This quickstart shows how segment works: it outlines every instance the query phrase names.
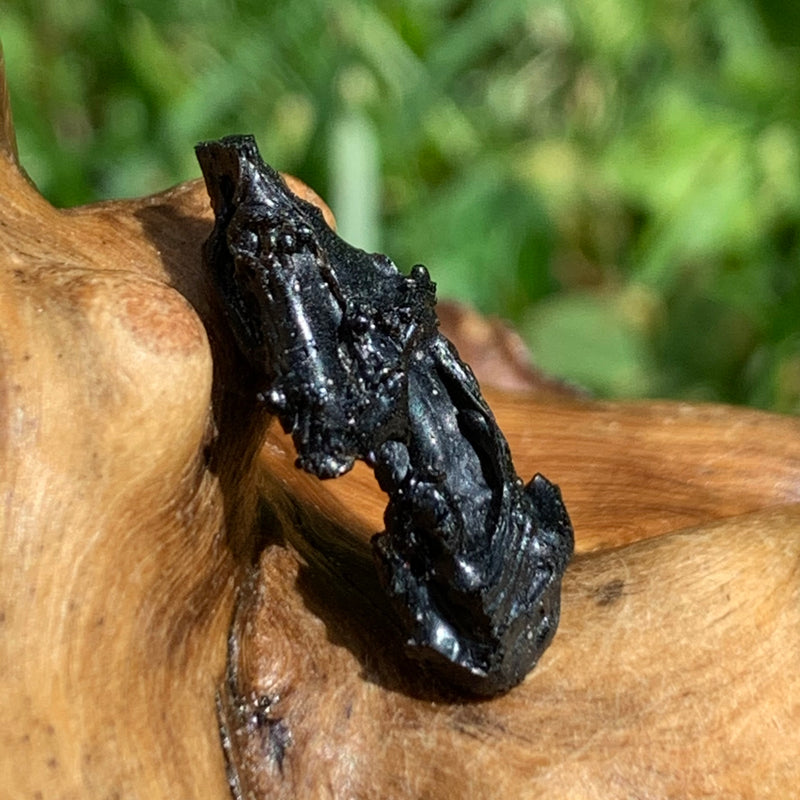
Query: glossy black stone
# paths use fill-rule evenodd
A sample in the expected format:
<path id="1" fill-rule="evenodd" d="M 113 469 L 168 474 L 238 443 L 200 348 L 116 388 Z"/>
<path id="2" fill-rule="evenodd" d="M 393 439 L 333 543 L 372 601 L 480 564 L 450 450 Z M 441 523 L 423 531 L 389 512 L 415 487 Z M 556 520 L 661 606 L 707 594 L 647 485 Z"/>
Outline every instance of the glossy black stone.
<path id="1" fill-rule="evenodd" d="M 385 531 L 373 537 L 373 549 L 379 576 L 406 633 L 410 653 L 426 661 L 456 685 L 480 694 L 498 694 L 521 681 L 553 638 L 559 619 L 561 578 L 573 549 L 573 531 L 557 487 L 538 474 L 525 486 L 515 473 L 506 443 L 469 367 L 462 363 L 450 342 L 439 333 L 435 310 L 435 288 L 425 268 L 419 265 L 403 276 L 386 256 L 366 253 L 345 243 L 326 225 L 319 209 L 291 194 L 276 171 L 262 162 L 253 137 L 234 136 L 198 145 L 197 152 L 217 221 L 204 251 L 236 339 L 253 368 L 260 397 L 294 439 L 299 466 L 325 479 L 341 475 L 359 458 L 371 465 L 390 500 L 384 516 Z"/>

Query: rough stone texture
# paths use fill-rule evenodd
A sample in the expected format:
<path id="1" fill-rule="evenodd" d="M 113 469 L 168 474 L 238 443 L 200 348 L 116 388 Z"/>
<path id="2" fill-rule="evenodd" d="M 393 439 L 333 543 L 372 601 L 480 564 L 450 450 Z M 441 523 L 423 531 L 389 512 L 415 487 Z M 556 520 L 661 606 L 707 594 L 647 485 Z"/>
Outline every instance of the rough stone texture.
<path id="1" fill-rule="evenodd" d="M 198 145 L 197 151 L 217 221 L 204 251 L 238 344 L 252 366 L 257 393 L 295 441 L 298 466 L 324 479 L 342 475 L 360 458 L 370 465 L 390 500 L 384 516 L 385 531 L 372 539 L 380 579 L 406 633 L 410 653 L 434 666 L 457 685 L 483 695 L 504 691 L 521 681 L 550 642 L 558 625 L 561 577 L 573 550 L 573 532 L 558 489 L 538 474 L 525 486 L 514 470 L 507 445 L 469 367 L 462 363 L 450 342 L 439 333 L 435 310 L 435 288 L 424 266 L 416 265 L 407 277 L 384 255 L 368 254 L 347 244 L 328 227 L 318 209 L 290 193 L 279 174 L 262 162 L 253 138 L 241 136 Z"/>

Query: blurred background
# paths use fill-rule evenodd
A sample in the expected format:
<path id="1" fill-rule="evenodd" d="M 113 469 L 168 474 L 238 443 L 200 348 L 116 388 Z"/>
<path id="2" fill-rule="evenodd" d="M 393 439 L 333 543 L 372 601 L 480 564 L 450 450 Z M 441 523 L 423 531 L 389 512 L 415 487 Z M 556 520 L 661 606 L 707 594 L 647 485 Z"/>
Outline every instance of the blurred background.
<path id="1" fill-rule="evenodd" d="M 386 251 L 404 271 L 418 261 L 428 265 L 442 297 L 455 298 L 510 321 L 525 339 L 538 365 L 605 397 L 655 396 L 731 402 L 800 413 L 800 5 L 772 0 L 417 0 L 280 0 L 276 2 L 217 0 L 3 0 L 0 23 L 21 159 L 44 195 L 59 206 L 150 193 L 199 174 L 192 147 L 199 140 L 240 132 L 255 133 L 266 161 L 307 181 L 331 203 L 344 237 L 365 249 Z"/>

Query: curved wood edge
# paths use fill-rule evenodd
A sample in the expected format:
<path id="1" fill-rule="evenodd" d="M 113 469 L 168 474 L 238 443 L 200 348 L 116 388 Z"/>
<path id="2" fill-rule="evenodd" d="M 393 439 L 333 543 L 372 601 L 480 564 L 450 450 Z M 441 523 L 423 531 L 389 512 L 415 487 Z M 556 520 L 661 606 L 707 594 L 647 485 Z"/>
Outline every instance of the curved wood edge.
<path id="1" fill-rule="evenodd" d="M 800 419 L 735 407 L 662 401 L 612 402 L 543 402 L 527 393 L 512 393 L 486 388 L 485 394 L 509 442 L 517 470 L 526 480 L 538 471 L 560 486 L 575 528 L 576 553 L 614 547 L 757 510 L 800 502 Z M 262 469 L 302 496 L 302 502 L 315 504 L 333 518 L 346 518 L 363 540 L 382 529 L 382 517 L 386 502 L 369 469 L 358 463 L 352 472 L 333 482 L 320 482 L 295 470 L 291 440 L 273 423 L 260 457 Z"/>
<path id="2" fill-rule="evenodd" d="M 540 663 L 521 686 L 493 700 L 467 703 L 405 663 L 375 596 L 299 557 L 290 545 L 276 541 L 264 550 L 254 582 L 259 590 L 243 593 L 234 625 L 231 674 L 221 687 L 221 705 L 229 758 L 243 797 L 300 798 L 335 796 L 414 798 L 570 797 L 583 798 L 627 796 L 781 798 L 792 794 L 797 778 L 800 612 L 797 577 L 800 566 L 800 505 L 763 511 L 577 558 L 565 575 L 560 630 Z M 352 562 L 338 554 L 341 575 L 353 575 Z"/>

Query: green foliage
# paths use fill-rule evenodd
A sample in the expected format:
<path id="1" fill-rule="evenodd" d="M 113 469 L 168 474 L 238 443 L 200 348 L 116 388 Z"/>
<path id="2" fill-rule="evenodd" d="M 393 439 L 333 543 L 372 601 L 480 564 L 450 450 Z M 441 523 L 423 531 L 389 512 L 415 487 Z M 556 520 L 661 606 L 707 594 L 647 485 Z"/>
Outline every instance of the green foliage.
<path id="1" fill-rule="evenodd" d="M 384 248 L 404 268 L 419 260 L 429 266 L 443 296 L 461 298 L 515 323 L 526 336 L 538 363 L 605 396 L 656 395 L 729 401 L 800 412 L 800 94 L 796 27 L 781 25 L 784 4 L 768 0 L 574 0 L 412 0 L 408 2 L 178 0 L 174 2 L 107 0 L 6 0 L 0 19 L 22 160 L 46 196 L 61 205 L 150 192 L 198 174 L 191 146 L 201 139 L 237 132 L 255 132 L 267 160 L 298 175 L 333 200 L 343 231 L 365 246 Z M 372 213 L 378 196 L 382 215 Z"/>

